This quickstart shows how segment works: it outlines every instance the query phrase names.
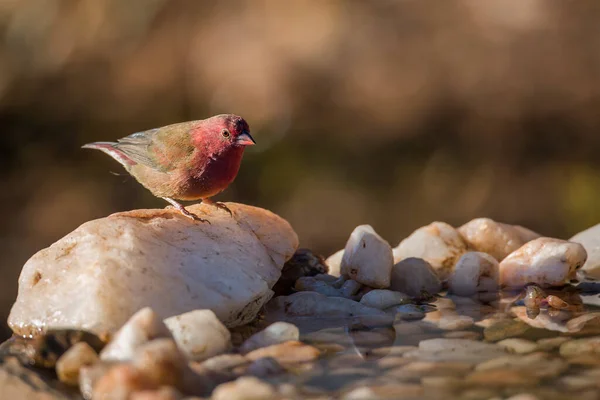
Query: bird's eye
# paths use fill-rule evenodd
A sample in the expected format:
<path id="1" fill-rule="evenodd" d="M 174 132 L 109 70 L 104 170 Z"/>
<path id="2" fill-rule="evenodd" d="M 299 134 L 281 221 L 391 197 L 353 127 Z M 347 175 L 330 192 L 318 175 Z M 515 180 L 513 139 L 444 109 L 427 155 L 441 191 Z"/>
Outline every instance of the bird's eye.
<path id="1" fill-rule="evenodd" d="M 224 129 L 221 131 L 221 135 L 225 138 L 229 138 L 231 135 L 229 131 L 230 130 Z"/>

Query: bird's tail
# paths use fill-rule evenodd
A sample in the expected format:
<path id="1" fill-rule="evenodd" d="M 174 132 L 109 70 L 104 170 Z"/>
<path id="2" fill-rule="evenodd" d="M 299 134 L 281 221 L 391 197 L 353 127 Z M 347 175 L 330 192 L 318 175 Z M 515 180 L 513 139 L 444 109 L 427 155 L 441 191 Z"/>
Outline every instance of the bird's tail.
<path id="1" fill-rule="evenodd" d="M 87 149 L 92 149 L 99 150 L 107 154 L 123 165 L 126 168 L 128 168 L 136 164 L 136 163 L 127 156 L 124 152 L 120 150 L 116 147 L 117 143 L 113 142 L 96 142 L 83 145 L 82 148 Z"/>

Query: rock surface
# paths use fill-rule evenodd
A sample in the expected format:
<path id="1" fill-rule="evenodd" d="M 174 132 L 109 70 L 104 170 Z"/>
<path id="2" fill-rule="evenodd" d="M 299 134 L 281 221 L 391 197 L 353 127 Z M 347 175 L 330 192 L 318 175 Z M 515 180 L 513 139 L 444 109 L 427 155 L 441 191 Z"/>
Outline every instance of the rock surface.
<path id="1" fill-rule="evenodd" d="M 370 225 L 360 225 L 352 233 L 346 245 L 341 263 L 341 274 L 362 284 L 375 288 L 387 288 L 390 284 L 390 276 L 393 263 L 393 259 L 392 250 L 388 242 L 379 236 Z"/>
<path id="2" fill-rule="evenodd" d="M 498 271 L 499 265 L 495 258 L 488 254 L 480 252 L 467 252 L 459 259 L 449 280 L 449 288 L 452 293 L 461 296 L 471 296 L 481 292 L 490 292 L 498 290 Z"/>
<path id="3" fill-rule="evenodd" d="M 402 241 L 394 250 L 394 260 L 398 262 L 410 257 L 420 258 L 426 260 L 435 270 L 441 280 L 447 279 L 457 261 L 467 250 L 467 244 L 458 231 L 447 223 L 439 222 L 434 222 L 429 225 L 420 228 L 415 231 L 408 237 Z"/>
<path id="4" fill-rule="evenodd" d="M 522 287 L 529 283 L 534 283 L 542 287 L 546 287 L 563 285 L 565 281 L 575 277 L 575 273 L 586 261 L 587 255 L 583 246 L 577 243 L 569 242 L 563 240 L 543 237 L 529 242 L 505 258 L 499 265 L 499 278 L 501 286 L 516 288 Z"/>
<path id="5" fill-rule="evenodd" d="M 590 278 L 600 279 L 600 224 L 598 224 L 573 236 L 569 241 L 582 244 L 586 251 L 588 256 L 588 257 L 582 268 L 583 273 Z"/>
<path id="6" fill-rule="evenodd" d="M 231 348 L 231 335 L 228 329 L 219 321 L 214 313 L 210 310 L 196 310 L 186 313 L 165 319 L 164 322 L 172 334 L 179 348 L 188 359 L 194 361 L 201 361 L 225 352 Z"/>
<path id="7" fill-rule="evenodd" d="M 299 329 L 295 325 L 284 322 L 277 322 L 270 325 L 263 330 L 255 334 L 245 341 L 240 348 L 240 353 L 245 354 L 260 348 L 285 342 L 290 341 L 298 341 L 300 337 Z"/>
<path id="8" fill-rule="evenodd" d="M 18 297 L 10 313 L 9 324 L 15 333 L 26 335 L 34 333 L 40 328 L 67 327 L 91 330 L 96 333 L 114 332 L 140 308 L 151 306 L 163 319 L 196 309 L 211 309 L 226 326 L 233 327 L 252 321 L 260 307 L 272 297 L 271 288 L 279 277 L 282 266 L 298 247 L 298 237 L 286 221 L 267 210 L 234 203 L 226 203 L 234 216 L 209 205 L 192 205 L 188 210 L 210 220 L 210 224 L 193 221 L 172 210 L 139 210 L 121 213 L 86 223 L 50 247 L 39 252 L 26 263 L 20 275 Z"/>
<path id="9" fill-rule="evenodd" d="M 390 289 L 396 291 L 408 294 L 410 296 L 420 298 L 424 296 L 433 295 L 439 292 L 442 287 L 441 282 L 436 272 L 428 262 L 419 258 L 409 257 L 395 264 L 392 269 Z"/>
<path id="10" fill-rule="evenodd" d="M 529 241 L 539 238 L 540 235 L 522 226 L 500 223 L 488 218 L 476 218 L 458 228 L 459 232 L 467 242 L 471 248 L 479 252 L 487 253 L 493 257 L 498 261 L 502 261 L 508 255 Z"/>

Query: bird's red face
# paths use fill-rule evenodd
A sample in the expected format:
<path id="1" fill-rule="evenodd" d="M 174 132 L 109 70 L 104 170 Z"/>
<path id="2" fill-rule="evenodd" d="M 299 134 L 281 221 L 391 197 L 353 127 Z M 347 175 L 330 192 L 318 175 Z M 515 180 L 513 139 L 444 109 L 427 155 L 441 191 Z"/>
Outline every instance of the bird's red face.
<path id="1" fill-rule="evenodd" d="M 209 154 L 221 154 L 230 149 L 236 149 L 241 152 L 247 146 L 256 144 L 250 133 L 250 129 L 246 121 L 242 118 L 238 116 L 230 114 L 225 114 L 213 117 L 206 120 L 192 133 L 194 142 L 197 147 L 203 147 L 209 150 Z"/>

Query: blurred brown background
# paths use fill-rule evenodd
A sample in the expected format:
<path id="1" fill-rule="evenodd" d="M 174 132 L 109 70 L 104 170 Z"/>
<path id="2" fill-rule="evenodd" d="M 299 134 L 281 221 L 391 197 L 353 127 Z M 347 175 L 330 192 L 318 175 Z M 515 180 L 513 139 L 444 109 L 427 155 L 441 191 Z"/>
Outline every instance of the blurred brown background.
<path id="1" fill-rule="evenodd" d="M 240 114 L 248 120 L 259 145 L 247 151 L 238 180 L 219 199 L 251 203 L 271 209 L 288 219 L 299 233 L 303 245 L 327 254 L 341 248 L 353 227 L 368 222 L 394 245 L 416 228 L 437 219 L 457 225 L 482 215 L 506 222 L 522 224 L 543 234 L 566 238 L 600 220 L 600 20 L 600 2 L 531 0 L 377 0 L 268 0 L 211 1 L 145 0 L 0 0 L 0 166 L 2 218 L 0 248 L 0 319 L 5 321 L 16 293 L 18 273 L 28 258 L 88 220 L 126 209 L 166 206 L 125 175 L 118 164 L 101 153 L 79 150 L 82 144 L 97 140 L 113 140 L 137 131 L 226 112 Z"/>

